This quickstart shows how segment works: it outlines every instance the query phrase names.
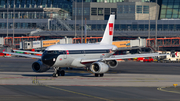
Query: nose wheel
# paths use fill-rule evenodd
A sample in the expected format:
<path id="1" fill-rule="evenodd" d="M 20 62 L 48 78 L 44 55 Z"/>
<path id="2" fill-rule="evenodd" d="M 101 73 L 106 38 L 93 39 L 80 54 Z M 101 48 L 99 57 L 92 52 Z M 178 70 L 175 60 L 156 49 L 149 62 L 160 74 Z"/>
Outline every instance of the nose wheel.
<path id="1" fill-rule="evenodd" d="M 59 77 L 61 74 L 61 76 L 65 76 L 65 71 L 63 70 L 59 70 L 58 73 Z"/>
<path id="2" fill-rule="evenodd" d="M 64 76 L 65 76 L 65 71 L 64 70 L 60 70 L 62 69 L 58 67 L 54 67 L 54 70 L 53 77 Z"/>

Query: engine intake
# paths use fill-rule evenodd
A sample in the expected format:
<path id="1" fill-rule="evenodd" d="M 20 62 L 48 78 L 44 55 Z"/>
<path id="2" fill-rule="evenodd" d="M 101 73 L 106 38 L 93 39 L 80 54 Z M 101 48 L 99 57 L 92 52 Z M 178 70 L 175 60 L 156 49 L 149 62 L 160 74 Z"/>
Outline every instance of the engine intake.
<path id="1" fill-rule="evenodd" d="M 45 72 L 51 68 L 45 65 L 39 60 L 37 61 L 32 64 L 32 68 L 34 72 Z"/>
<path id="2" fill-rule="evenodd" d="M 91 64 L 90 69 L 93 73 L 104 73 L 108 71 L 109 70 L 109 66 L 103 62 L 95 62 Z"/>
<path id="3" fill-rule="evenodd" d="M 116 68 L 118 64 L 117 60 L 109 60 L 111 61 L 107 61 L 108 66 L 111 68 Z"/>

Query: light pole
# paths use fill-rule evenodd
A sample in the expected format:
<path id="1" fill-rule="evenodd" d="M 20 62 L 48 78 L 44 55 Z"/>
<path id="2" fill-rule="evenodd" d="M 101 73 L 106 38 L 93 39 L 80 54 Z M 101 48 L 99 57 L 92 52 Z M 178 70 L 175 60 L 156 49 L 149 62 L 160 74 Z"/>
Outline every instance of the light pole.
<path id="1" fill-rule="evenodd" d="M 15 24 L 14 26 L 15 13 L 15 0 L 14 0 L 14 4 L 13 11 L 13 49 L 14 47 L 14 28 Z"/>
<path id="2" fill-rule="evenodd" d="M 83 43 L 83 0 L 82 1 L 82 26 L 81 39 L 81 43 Z"/>
<path id="3" fill-rule="evenodd" d="M 7 36 L 6 37 L 8 37 L 8 11 L 10 11 L 8 9 L 9 8 L 9 5 L 8 5 L 8 0 L 7 0 Z M 7 40 L 9 40 L 7 39 Z M 8 41 L 7 42 L 8 42 Z"/>
<path id="4" fill-rule="evenodd" d="M 76 8 L 77 4 L 77 0 L 75 0 L 75 38 L 77 37 L 76 28 L 76 17 L 77 9 L 76 11 L 77 7 Z M 77 43 L 76 40 L 77 39 L 75 39 L 75 43 Z"/>
<path id="5" fill-rule="evenodd" d="M 156 1 L 156 28 L 155 41 L 155 46 L 156 52 L 158 50 L 157 43 L 157 21 L 158 17 L 157 14 L 158 16 L 157 11 L 158 11 L 157 8 L 158 10 L 157 4 L 157 0 Z"/>
<path id="6" fill-rule="evenodd" d="M 150 46 L 150 0 L 149 2 L 149 24 L 148 28 L 149 26 L 148 30 L 149 28 L 148 33 L 148 37 L 149 41 L 148 46 Z"/>

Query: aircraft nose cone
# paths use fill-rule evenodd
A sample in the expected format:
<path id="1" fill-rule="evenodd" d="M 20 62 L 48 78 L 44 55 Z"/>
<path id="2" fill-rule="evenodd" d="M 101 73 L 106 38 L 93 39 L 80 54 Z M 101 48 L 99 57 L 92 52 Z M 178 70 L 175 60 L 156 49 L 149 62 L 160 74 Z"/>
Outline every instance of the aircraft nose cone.
<path id="1" fill-rule="evenodd" d="M 45 64 L 49 66 L 53 66 L 56 61 L 56 60 L 58 56 L 59 55 L 47 54 L 43 54 L 42 56 L 42 60 L 43 64 Z"/>

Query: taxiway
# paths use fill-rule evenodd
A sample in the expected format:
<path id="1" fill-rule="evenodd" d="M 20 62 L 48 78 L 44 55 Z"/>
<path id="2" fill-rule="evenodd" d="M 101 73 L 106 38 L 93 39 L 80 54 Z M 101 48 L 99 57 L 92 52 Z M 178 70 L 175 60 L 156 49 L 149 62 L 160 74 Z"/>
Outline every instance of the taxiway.
<path id="1" fill-rule="evenodd" d="M 66 70 L 66 76 L 62 77 L 61 76 L 54 78 L 52 75 L 53 70 L 49 70 L 48 72 L 42 73 L 34 73 L 31 68 L 32 63 L 37 59 L 21 58 L 14 58 L 16 57 L 8 58 L 0 57 L 0 97 L 2 101 L 12 101 L 10 100 L 19 101 L 25 101 L 23 100 L 30 101 L 34 100 L 43 101 L 70 101 L 70 100 L 74 101 L 78 100 L 97 101 L 117 101 L 121 100 L 132 101 L 152 101 L 150 100 L 157 101 L 161 100 L 170 101 L 175 100 L 180 101 L 180 90 L 178 86 L 176 88 L 172 87 L 174 83 L 180 85 L 180 63 L 150 63 L 132 62 L 134 61 L 129 62 L 125 62 L 119 63 L 118 67 L 114 69 L 110 69 L 109 73 L 106 73 L 104 77 L 96 77 L 89 71 L 83 70 L 85 69 L 80 69 Z"/>

